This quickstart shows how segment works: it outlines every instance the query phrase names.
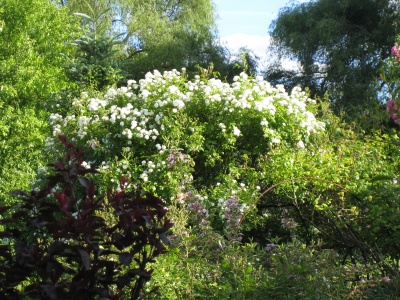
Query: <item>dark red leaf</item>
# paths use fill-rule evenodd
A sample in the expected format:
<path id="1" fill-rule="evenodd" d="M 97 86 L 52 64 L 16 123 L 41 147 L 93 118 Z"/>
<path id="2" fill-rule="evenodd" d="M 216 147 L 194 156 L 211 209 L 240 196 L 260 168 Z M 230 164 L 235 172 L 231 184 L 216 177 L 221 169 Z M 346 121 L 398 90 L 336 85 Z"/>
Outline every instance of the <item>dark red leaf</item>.
<path id="1" fill-rule="evenodd" d="M 54 168 L 57 170 L 64 170 L 64 164 L 62 163 L 56 163 L 55 165 L 54 163 Z"/>
<path id="2" fill-rule="evenodd" d="M 62 209 L 65 210 L 67 208 L 68 200 L 67 196 L 63 193 L 55 193 L 57 192 L 53 193 L 53 194 L 58 201 Z"/>
<path id="3" fill-rule="evenodd" d="M 65 147 L 67 144 L 67 137 L 64 135 L 59 135 L 58 137 Z"/>
<path id="4" fill-rule="evenodd" d="M 50 275 L 51 281 L 52 279 L 53 284 L 56 284 L 59 280 L 64 272 L 64 268 L 63 267 L 58 261 L 54 260 L 48 263 L 46 267 L 46 270 L 50 270 L 51 271 Z"/>
<path id="5" fill-rule="evenodd" d="M 150 227 L 153 225 L 152 220 L 152 218 L 148 216 L 142 216 L 145 221 L 147 226 Z"/>
<path id="6" fill-rule="evenodd" d="M 170 241 L 167 236 L 163 233 L 161 233 L 159 234 L 160 238 L 165 245 L 169 246 L 171 245 Z"/>
<path id="7" fill-rule="evenodd" d="M 49 223 L 45 221 L 41 221 L 37 219 L 35 219 L 31 221 L 31 224 L 36 227 L 40 228 L 45 226 Z"/>
<path id="8" fill-rule="evenodd" d="M 102 298 L 106 299 L 110 299 L 109 292 L 107 288 L 96 287 L 95 289 L 97 294 Z"/>
<path id="9" fill-rule="evenodd" d="M 164 223 L 164 230 L 167 230 L 172 228 L 174 224 L 175 223 L 173 223 L 168 219 L 166 219 Z"/>
<path id="10" fill-rule="evenodd" d="M 87 196 L 91 198 L 93 198 L 95 194 L 96 189 L 95 185 L 91 184 L 87 187 Z"/>
<path id="11" fill-rule="evenodd" d="M 12 195 L 23 196 L 21 206 L 12 212 L 13 218 L 0 220 L 0 224 L 16 220 L 20 220 L 40 228 L 45 227 L 52 241 L 48 247 L 41 243 L 32 245 L 24 240 L 24 235 L 15 228 L 0 232 L 0 237 L 11 237 L 15 239 L 14 249 L 7 245 L 0 246 L 0 256 L 3 261 L 13 261 L 13 267 L 9 267 L 0 274 L 1 281 L 9 286 L 21 286 L 21 282 L 31 278 L 34 271 L 40 283 L 21 287 L 23 291 L 36 299 L 72 299 L 75 294 L 79 299 L 106 298 L 112 300 L 120 299 L 123 295 L 122 288 L 131 285 L 133 281 L 150 279 L 152 271 L 145 270 L 147 264 L 153 262 L 156 256 L 162 254 L 170 243 L 165 233 L 172 224 L 164 218 L 167 211 L 165 201 L 150 193 L 144 192 L 140 187 L 128 192 L 127 177 L 121 177 L 121 190 L 113 194 L 107 192 L 108 201 L 104 201 L 104 196 L 97 196 L 96 186 L 86 178 L 85 173 L 100 173 L 93 169 L 86 169 L 81 165 L 84 160 L 83 149 L 76 149 L 74 143 L 68 141 L 66 136 L 59 136 L 66 152 L 65 158 L 52 165 L 53 175 L 47 175 L 47 186 L 39 191 L 33 191 L 29 194 L 17 190 Z M 113 208 L 118 221 L 111 225 L 95 215 L 96 210 L 108 212 Z M 78 217 L 72 215 L 72 209 L 80 201 Z M 87 189 L 85 194 L 75 192 L 80 185 Z M 0 213 L 8 212 L 11 206 L 0 206 Z M 50 192 L 56 185 L 62 190 L 57 193 Z M 116 285 L 119 291 L 111 290 L 108 285 Z M 137 255 L 149 249 L 148 255 Z M 62 242 L 58 239 L 68 239 L 71 243 Z M 34 207 L 38 213 L 30 215 Z M 121 271 L 136 266 L 126 273 Z M 140 286 L 134 293 L 139 295 Z M 109 259 L 118 255 L 118 260 Z M 87 286 L 102 288 L 93 288 L 89 291 Z M 63 214 L 59 214 L 61 208 Z"/>
<path id="12" fill-rule="evenodd" d="M 12 218 L 17 219 L 24 218 L 28 216 L 28 213 L 25 211 L 18 211 L 12 214 Z"/>
<path id="13" fill-rule="evenodd" d="M 145 198 L 136 198 L 132 200 L 132 204 L 139 205 L 147 205 L 151 207 L 157 207 L 155 208 L 162 206 L 160 205 L 164 205 L 163 201 L 159 198 L 151 198 L 153 199 Z"/>
<path id="14" fill-rule="evenodd" d="M 101 172 L 97 170 L 91 168 L 89 169 L 84 168 L 86 169 L 83 169 L 79 170 L 79 175 L 92 174 L 100 174 Z"/>
<path id="15" fill-rule="evenodd" d="M 82 262 L 86 270 L 89 270 L 91 265 L 91 260 L 90 256 L 86 251 L 82 249 L 78 249 L 80 255 L 82 260 Z"/>
<path id="16" fill-rule="evenodd" d="M 89 180 L 87 178 L 83 177 L 78 177 L 78 179 L 81 185 L 85 187 L 86 188 L 88 188 L 91 184 Z"/>
<path id="17" fill-rule="evenodd" d="M 59 299 L 58 298 L 56 288 L 54 285 L 41 285 L 42 290 L 44 295 L 46 299 L 55 300 Z"/>
<path id="18" fill-rule="evenodd" d="M 55 242 L 51 244 L 48 248 L 48 249 L 47 253 L 48 257 L 52 257 L 54 252 L 55 252 L 56 249 L 64 244 L 62 241 L 55 241 Z"/>
<path id="19" fill-rule="evenodd" d="M 117 280 L 117 285 L 121 288 L 122 288 L 129 285 L 130 283 L 130 279 L 128 275 L 122 275 L 124 276 L 119 276 Z"/>
<path id="20" fill-rule="evenodd" d="M 120 253 L 119 256 L 119 261 L 124 265 L 129 265 L 131 263 L 133 256 L 133 254 L 128 252 L 123 252 L 125 253 Z"/>
<path id="21" fill-rule="evenodd" d="M 7 259 L 8 260 L 12 260 L 12 255 L 8 246 L 6 245 L 0 245 L 0 257 L 3 257 Z"/>
<path id="22" fill-rule="evenodd" d="M 12 237 L 14 235 L 10 232 L 6 231 L 0 231 L 0 238 Z"/>
<path id="23" fill-rule="evenodd" d="M 137 269 L 132 269 L 128 271 L 128 274 L 131 276 L 139 276 L 147 280 L 150 280 L 151 276 L 151 272 L 147 272 L 147 271 L 136 268 Z"/>
<path id="24" fill-rule="evenodd" d="M 12 284 L 15 283 L 20 282 L 30 275 L 30 273 L 28 270 L 24 270 L 19 268 L 12 268 L 5 273 L 7 282 Z"/>
<path id="25" fill-rule="evenodd" d="M 79 172 L 80 171 L 76 168 L 74 168 L 70 170 L 69 173 L 71 176 L 77 176 Z"/>

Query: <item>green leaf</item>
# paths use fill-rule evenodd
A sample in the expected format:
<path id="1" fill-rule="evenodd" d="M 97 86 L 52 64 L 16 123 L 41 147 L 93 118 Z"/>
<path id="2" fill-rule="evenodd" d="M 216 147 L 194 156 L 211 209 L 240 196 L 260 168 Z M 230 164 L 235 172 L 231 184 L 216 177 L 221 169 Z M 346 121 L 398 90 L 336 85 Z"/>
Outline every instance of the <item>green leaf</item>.
<path id="1" fill-rule="evenodd" d="M 253 269 L 252 265 L 248 265 L 246 269 L 246 273 L 251 273 Z"/>

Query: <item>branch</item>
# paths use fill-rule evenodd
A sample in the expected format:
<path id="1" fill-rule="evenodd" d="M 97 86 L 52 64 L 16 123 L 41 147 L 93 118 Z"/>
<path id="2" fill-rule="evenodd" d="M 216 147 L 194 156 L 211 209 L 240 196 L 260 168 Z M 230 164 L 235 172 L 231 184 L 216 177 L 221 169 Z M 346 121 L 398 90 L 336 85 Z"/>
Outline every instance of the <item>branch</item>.
<path id="1" fill-rule="evenodd" d="M 128 57 L 129 59 L 133 57 L 135 55 L 143 52 L 147 52 L 146 51 L 145 49 L 141 49 L 137 50 L 133 51 L 135 52 L 129 53 Z"/>

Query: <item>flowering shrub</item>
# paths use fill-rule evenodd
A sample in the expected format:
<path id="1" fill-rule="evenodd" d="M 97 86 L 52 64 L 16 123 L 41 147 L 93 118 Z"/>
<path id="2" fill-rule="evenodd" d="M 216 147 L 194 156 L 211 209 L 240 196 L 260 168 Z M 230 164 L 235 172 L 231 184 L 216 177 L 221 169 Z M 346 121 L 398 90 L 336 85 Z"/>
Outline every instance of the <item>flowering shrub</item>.
<path id="1" fill-rule="evenodd" d="M 110 170 L 110 180 L 117 180 L 121 174 L 139 175 L 145 187 L 165 196 L 184 182 L 195 180 L 200 184 L 213 184 L 220 173 L 230 174 L 233 167 L 243 164 L 243 155 L 251 156 L 268 152 L 270 148 L 282 143 L 290 145 L 302 144 L 308 140 L 310 134 L 323 130 L 324 124 L 316 120 L 312 112 L 306 106 L 315 102 L 308 98 L 306 93 L 296 87 L 289 96 L 282 86 L 273 87 L 260 77 L 252 78 L 243 73 L 235 78 L 233 84 L 225 83 L 217 79 L 205 79 L 198 76 L 193 81 L 188 81 L 184 72 L 173 70 L 162 74 L 157 71 L 147 74 L 145 78 L 137 82 L 130 80 L 127 86 L 116 89 L 112 88 L 103 94 L 93 95 L 82 93 L 80 98 L 74 100 L 67 116 L 52 114 L 49 121 L 54 135 L 46 140 L 47 148 L 53 151 L 54 139 L 58 134 L 67 134 L 80 145 L 89 145 L 93 151 L 87 154 L 91 164 L 98 166 L 103 171 Z"/>
<path id="2" fill-rule="evenodd" d="M 78 144 L 88 146 L 91 150 L 86 153 L 87 165 L 97 167 L 105 174 L 100 185 L 111 188 L 116 185 L 122 176 L 140 178 L 142 187 L 165 199 L 174 199 L 183 191 L 191 190 L 200 195 L 198 204 L 193 203 L 187 208 L 194 210 L 199 207 L 209 213 L 209 219 L 199 215 L 198 224 L 209 225 L 231 239 L 240 240 L 240 230 L 246 226 L 238 226 L 238 220 L 259 192 L 262 173 L 258 171 L 260 154 L 265 154 L 282 144 L 295 149 L 308 143 L 311 135 L 324 130 L 324 123 L 317 121 L 312 111 L 314 101 L 308 98 L 306 92 L 296 88 L 289 94 L 280 86 L 274 87 L 260 77 L 252 78 L 243 73 L 235 77 L 232 85 L 216 79 L 208 79 L 198 76 L 188 81 L 184 72 L 173 70 L 162 74 L 155 70 L 138 82 L 130 80 L 127 86 L 94 95 L 83 93 L 71 103 L 68 115 L 51 114 L 50 119 L 53 135 L 46 140 L 48 151 L 54 152 L 54 137 L 59 134 L 66 134 Z M 252 226 L 253 221 L 250 217 L 247 223 Z"/>

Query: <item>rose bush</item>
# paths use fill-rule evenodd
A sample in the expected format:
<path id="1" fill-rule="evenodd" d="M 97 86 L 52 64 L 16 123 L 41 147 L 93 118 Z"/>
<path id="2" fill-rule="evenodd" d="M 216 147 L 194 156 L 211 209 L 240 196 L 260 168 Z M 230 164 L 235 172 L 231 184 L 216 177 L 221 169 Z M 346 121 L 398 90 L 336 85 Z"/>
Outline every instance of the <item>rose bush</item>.
<path id="1" fill-rule="evenodd" d="M 103 183 L 107 186 L 114 185 L 123 174 L 141 179 L 143 187 L 166 199 L 170 199 L 191 189 L 202 191 L 208 209 L 219 207 L 218 215 L 223 216 L 223 206 L 219 200 L 227 201 L 233 197 L 238 198 L 239 206 L 245 205 L 260 191 L 258 186 L 261 179 L 256 172 L 260 153 L 266 153 L 279 145 L 293 146 L 306 144 L 312 134 L 324 131 L 324 123 L 317 121 L 312 111 L 315 102 L 308 97 L 306 92 L 296 87 L 290 94 L 285 91 L 283 86 L 274 87 L 260 77 L 252 78 L 243 73 L 236 77 L 233 84 L 225 83 L 218 79 L 208 79 L 197 76 L 192 80 L 188 80 L 184 72 L 173 70 L 162 74 L 157 71 L 148 74 L 140 82 L 129 81 L 127 86 L 116 89 L 111 88 L 105 93 L 94 94 L 82 93 L 80 97 L 73 101 L 67 115 L 51 114 L 50 122 L 54 136 L 46 138 L 47 151 L 56 152 L 53 139 L 60 134 L 66 134 L 80 146 L 89 145 L 92 150 L 86 154 L 88 165 L 97 167 L 105 174 L 108 181 Z"/>

